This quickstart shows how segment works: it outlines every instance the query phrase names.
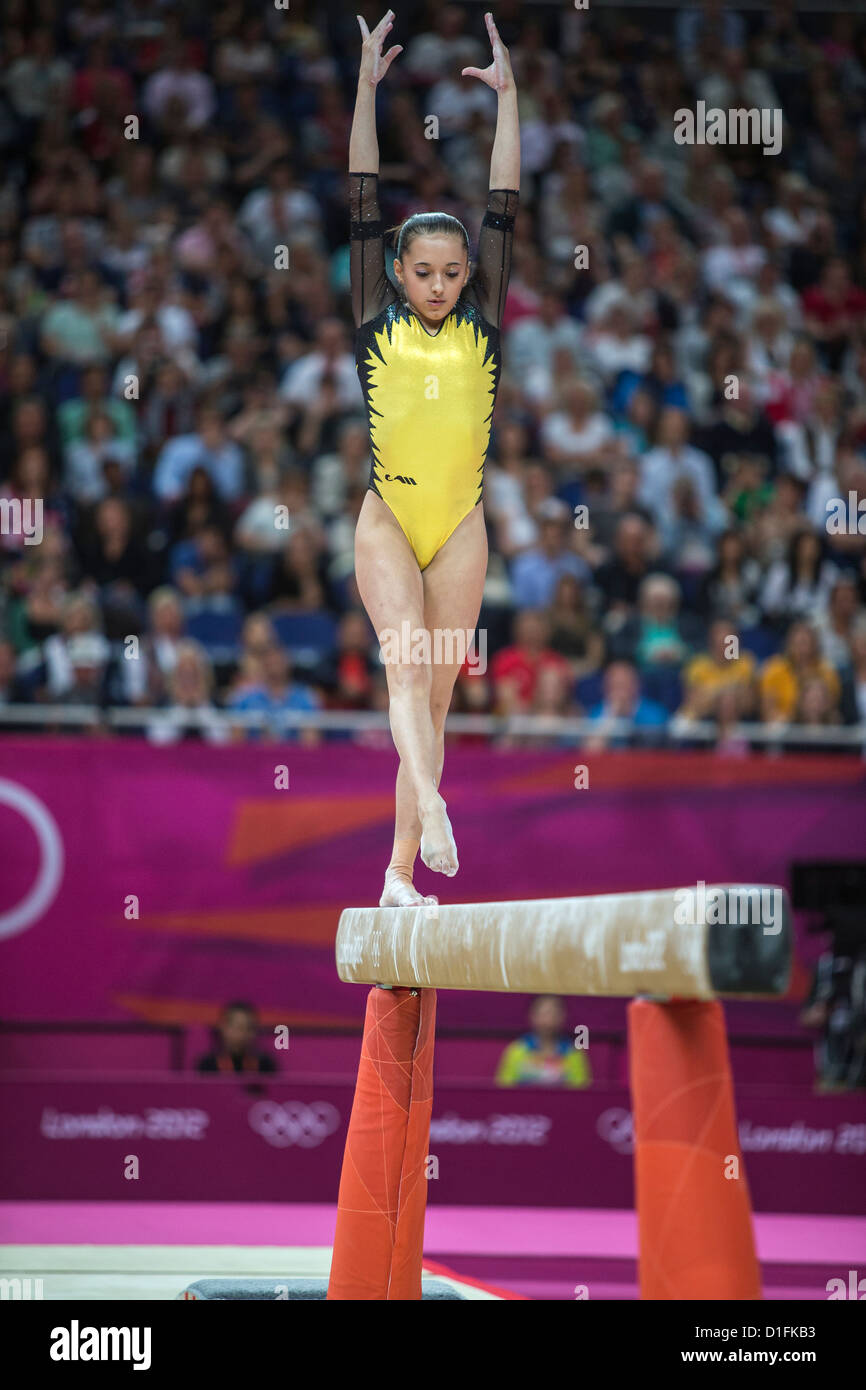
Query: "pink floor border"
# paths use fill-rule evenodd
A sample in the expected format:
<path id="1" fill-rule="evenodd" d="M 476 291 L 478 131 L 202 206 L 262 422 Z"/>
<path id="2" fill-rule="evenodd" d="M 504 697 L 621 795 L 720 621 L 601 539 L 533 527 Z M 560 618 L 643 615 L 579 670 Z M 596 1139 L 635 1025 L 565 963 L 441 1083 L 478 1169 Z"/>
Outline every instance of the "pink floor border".
<path id="1" fill-rule="evenodd" d="M 331 1246 L 337 1209 L 331 1204 L 92 1202 L 0 1202 L 0 1244 L 17 1244 Z M 425 1233 L 425 1253 L 461 1255 L 590 1256 L 628 1258 L 637 1257 L 637 1224 L 633 1210 L 428 1206 Z M 788 1214 L 756 1214 L 754 1220 L 758 1256 L 762 1262 L 802 1264 L 834 1262 L 862 1263 L 866 1258 L 866 1218 Z"/>

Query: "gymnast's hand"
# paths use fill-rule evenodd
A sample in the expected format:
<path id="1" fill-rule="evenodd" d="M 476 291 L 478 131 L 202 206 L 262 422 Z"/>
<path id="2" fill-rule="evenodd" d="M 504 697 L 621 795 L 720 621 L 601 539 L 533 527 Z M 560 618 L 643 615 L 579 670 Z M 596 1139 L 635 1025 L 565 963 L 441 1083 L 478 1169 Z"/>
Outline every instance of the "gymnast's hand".
<path id="1" fill-rule="evenodd" d="M 493 60 L 489 67 L 483 70 L 473 67 L 462 68 L 462 75 L 477 77 L 497 92 L 508 91 L 515 86 L 508 50 L 502 42 L 492 16 L 489 11 L 484 17 L 493 52 Z"/>
<path id="2" fill-rule="evenodd" d="M 402 46 L 395 46 L 389 49 L 387 53 L 382 54 L 382 45 L 393 24 L 394 11 L 389 10 L 371 33 L 362 15 L 357 16 L 363 38 L 362 56 L 359 74 L 359 82 L 364 81 L 369 82 L 374 88 L 382 80 L 394 59 L 402 50 Z"/>

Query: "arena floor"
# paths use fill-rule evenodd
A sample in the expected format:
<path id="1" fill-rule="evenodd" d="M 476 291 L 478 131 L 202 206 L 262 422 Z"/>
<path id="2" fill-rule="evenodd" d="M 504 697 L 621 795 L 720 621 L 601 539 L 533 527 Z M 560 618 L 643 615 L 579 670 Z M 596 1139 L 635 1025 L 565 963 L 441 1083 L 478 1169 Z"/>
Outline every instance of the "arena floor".
<path id="1" fill-rule="evenodd" d="M 237 1203 L 0 1203 L 0 1269 L 5 1277 L 42 1278 L 45 1300 L 176 1300 L 187 1285 L 200 1278 L 325 1276 L 329 1270 L 335 1211 L 329 1205 Z M 543 1300 L 573 1300 L 577 1286 L 586 1286 L 591 1300 L 637 1299 L 636 1224 L 633 1212 L 581 1209 L 431 1207 L 427 1213 L 424 1270 L 453 1283 L 467 1299 L 529 1298 Z M 866 1260 L 866 1218 L 757 1214 L 754 1221 L 766 1300 L 824 1300 L 828 1278 L 846 1277 Z"/>

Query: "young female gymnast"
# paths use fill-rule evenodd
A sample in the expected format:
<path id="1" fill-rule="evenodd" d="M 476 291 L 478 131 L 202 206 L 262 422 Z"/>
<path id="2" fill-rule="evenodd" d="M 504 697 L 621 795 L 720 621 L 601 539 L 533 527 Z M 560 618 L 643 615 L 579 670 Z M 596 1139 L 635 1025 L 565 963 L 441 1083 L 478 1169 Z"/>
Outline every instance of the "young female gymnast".
<path id="1" fill-rule="evenodd" d="M 429 869 L 452 876 L 458 871 L 457 850 L 445 803 L 438 790 L 444 762 L 444 726 L 462 655 L 435 634 L 475 632 L 487 564 L 487 542 L 481 499 L 483 470 L 501 367 L 500 328 L 510 269 L 513 231 L 519 192 L 519 128 L 515 85 L 508 54 L 489 12 L 485 17 L 494 57 L 487 69 L 463 68 L 463 75 L 480 79 L 498 94 L 498 117 L 491 161 L 487 209 L 481 226 L 476 267 L 471 266 L 467 231 L 459 220 L 442 212 L 415 213 L 397 229 L 394 268 L 400 293 L 386 276 L 383 225 L 378 199 L 379 156 L 375 120 L 375 90 L 402 47 L 381 48 L 395 17 L 390 10 L 371 33 L 359 15 L 363 45 L 349 155 L 352 304 L 356 328 L 356 363 L 368 411 L 373 463 L 355 534 L 355 571 L 360 596 L 381 643 L 388 681 L 390 729 L 399 755 L 394 844 L 379 905 L 399 906 L 438 901 L 420 894 L 411 882 L 417 851 Z"/>

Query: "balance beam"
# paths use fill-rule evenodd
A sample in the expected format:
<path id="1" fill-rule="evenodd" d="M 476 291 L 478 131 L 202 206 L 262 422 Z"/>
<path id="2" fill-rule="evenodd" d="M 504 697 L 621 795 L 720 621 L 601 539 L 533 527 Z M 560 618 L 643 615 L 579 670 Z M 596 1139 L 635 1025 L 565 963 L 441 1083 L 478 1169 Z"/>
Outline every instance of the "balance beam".
<path id="1" fill-rule="evenodd" d="M 789 983 L 792 945 L 790 904 L 785 890 L 769 885 L 699 885 L 694 888 L 522 901 L 391 908 L 351 907 L 341 913 L 336 942 L 337 971 L 342 981 L 387 986 L 580 995 L 695 999 L 785 994 Z"/>

